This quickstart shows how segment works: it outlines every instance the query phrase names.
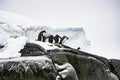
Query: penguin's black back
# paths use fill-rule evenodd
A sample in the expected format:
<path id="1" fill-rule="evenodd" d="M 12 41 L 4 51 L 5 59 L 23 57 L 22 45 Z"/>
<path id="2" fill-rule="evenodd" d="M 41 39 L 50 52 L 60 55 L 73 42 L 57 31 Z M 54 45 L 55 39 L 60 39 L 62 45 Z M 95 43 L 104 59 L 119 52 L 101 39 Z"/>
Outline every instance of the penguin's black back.
<path id="1" fill-rule="evenodd" d="M 43 33 L 46 33 L 46 31 L 44 30 L 40 32 L 38 36 L 38 41 L 42 41 L 43 40 L 44 42 L 44 38 Z"/>

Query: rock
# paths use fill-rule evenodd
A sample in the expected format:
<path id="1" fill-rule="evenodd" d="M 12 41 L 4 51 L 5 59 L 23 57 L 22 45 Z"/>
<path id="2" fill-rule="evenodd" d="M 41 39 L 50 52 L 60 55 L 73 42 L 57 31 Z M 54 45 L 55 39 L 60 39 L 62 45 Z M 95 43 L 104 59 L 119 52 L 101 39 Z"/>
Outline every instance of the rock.
<path id="1" fill-rule="evenodd" d="M 64 49 L 45 50 L 42 46 L 35 44 L 31 43 L 27 43 L 24 47 L 20 52 L 22 55 L 20 58 L 16 58 L 7 60 L 0 60 L 0 80 L 119 80 L 120 78 L 120 61 L 111 59 L 109 60 L 106 58 L 88 53 L 71 48 L 70 47 L 65 45 L 63 46 L 60 45 L 59 47 L 63 47 Z"/>
<path id="2" fill-rule="evenodd" d="M 74 67 L 76 72 L 79 79 L 80 80 L 116 80 L 112 75 L 111 77 L 112 72 L 110 72 L 109 67 L 107 67 L 104 63 L 97 59 L 91 56 L 73 54 L 71 51 L 71 53 L 66 51 L 61 51 L 55 52 L 57 51 L 53 52 L 55 51 L 50 51 L 51 53 L 52 58 L 55 63 L 60 64 L 69 63 Z"/>
<path id="3" fill-rule="evenodd" d="M 23 54 L 20 56 L 34 56 L 45 55 L 46 53 L 44 48 L 39 45 L 32 43 L 27 43 L 24 47 L 24 49 L 23 49 L 19 52 Z"/>
<path id="4" fill-rule="evenodd" d="M 62 76 L 63 80 L 79 80 L 79 79 L 73 66 L 69 63 L 64 63 L 66 64 L 60 65 L 56 64 L 56 68 L 58 69 L 60 75 Z"/>
<path id="5" fill-rule="evenodd" d="M 55 80 L 57 76 L 57 74 L 50 59 L 49 60 L 46 56 L 45 58 L 41 57 L 25 57 L 23 58 L 22 56 L 22 59 L 20 58 L 16 60 L 15 59 L 11 59 L 8 61 L 1 61 L 0 64 L 0 80 Z"/>
<path id="6" fill-rule="evenodd" d="M 112 70 L 118 77 L 120 80 L 120 60 L 114 59 L 110 59 L 111 66 Z"/>

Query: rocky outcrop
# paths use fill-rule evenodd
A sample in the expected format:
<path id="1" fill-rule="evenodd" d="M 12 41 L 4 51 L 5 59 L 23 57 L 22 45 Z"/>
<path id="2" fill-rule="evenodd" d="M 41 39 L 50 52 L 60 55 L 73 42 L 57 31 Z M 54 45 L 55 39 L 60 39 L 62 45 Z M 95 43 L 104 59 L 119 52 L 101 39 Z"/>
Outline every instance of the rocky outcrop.
<path id="1" fill-rule="evenodd" d="M 114 59 L 110 59 L 110 63 L 112 71 L 113 72 L 117 75 L 120 80 L 120 60 Z"/>
<path id="2" fill-rule="evenodd" d="M 106 58 L 95 55 L 81 51 L 74 49 L 71 48 L 67 46 L 64 46 L 58 45 L 58 47 L 65 47 L 62 49 L 46 50 L 40 46 L 35 44 L 29 43 L 27 43 L 24 48 L 24 49 L 21 50 L 22 55 L 21 57 L 16 59 L 2 60 L 0 62 L 0 80 L 119 80 L 120 78 L 120 61 L 118 60 L 112 60 L 114 59 L 109 60 Z"/>
<path id="3" fill-rule="evenodd" d="M 16 59 L 18 60 L 14 59 L 10 59 L 9 61 L 1 61 L 0 64 L 0 80 L 55 80 L 55 79 L 57 76 L 57 74 L 55 70 L 51 61 L 52 60 L 47 59 L 49 58 L 43 57 L 45 58 L 41 57 L 23 57 L 21 58 Z M 30 59 L 31 58 L 33 59 Z"/>
<path id="4" fill-rule="evenodd" d="M 109 67 L 103 62 L 102 63 L 102 60 L 104 61 L 104 60 L 106 58 L 101 59 L 103 58 L 102 57 L 96 56 L 96 58 L 91 55 L 87 56 L 89 55 L 84 52 L 80 51 L 78 52 L 80 52 L 78 55 L 76 52 L 76 54 L 71 51 L 71 52 L 68 50 L 64 50 L 66 51 L 59 51 L 55 52 L 57 51 L 54 52 L 50 51 L 51 53 L 52 59 L 53 59 L 55 63 L 59 64 L 63 64 L 67 62 L 71 64 L 75 69 L 76 72 L 79 79 L 80 80 L 119 80 L 115 74 L 111 72 Z M 80 55 L 81 52 L 81 54 L 85 54 L 84 55 Z M 99 59 L 100 57 L 100 61 Z M 106 61 L 108 63 L 107 61 L 109 60 Z"/>
<path id="5" fill-rule="evenodd" d="M 24 49 L 23 49 L 19 52 L 23 54 L 20 56 L 36 56 L 45 55 L 46 53 L 45 49 L 42 47 L 36 44 L 31 43 L 33 44 L 29 43 L 27 43 L 24 47 Z"/>

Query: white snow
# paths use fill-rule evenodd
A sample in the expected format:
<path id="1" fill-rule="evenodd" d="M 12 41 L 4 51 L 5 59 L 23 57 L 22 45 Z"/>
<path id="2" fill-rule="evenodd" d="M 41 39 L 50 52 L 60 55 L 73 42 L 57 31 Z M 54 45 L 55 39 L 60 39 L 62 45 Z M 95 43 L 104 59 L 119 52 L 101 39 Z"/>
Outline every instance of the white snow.
<path id="1" fill-rule="evenodd" d="M 55 66 L 59 69 L 65 69 L 58 73 L 64 78 L 68 76 L 71 76 L 72 77 L 76 80 L 79 80 L 77 76 L 76 72 L 74 68 L 71 64 L 67 63 L 66 63 L 62 65 L 55 64 Z M 59 74 L 56 79 L 57 80 L 59 80 L 59 76 L 60 78 Z"/>
<path id="2" fill-rule="evenodd" d="M 77 49 L 79 46 L 83 52 L 84 51 L 89 52 L 90 50 L 90 44 L 91 46 L 90 41 L 88 41 L 85 35 L 85 32 L 83 28 L 82 27 L 80 28 L 73 27 L 75 28 L 70 27 L 72 28 L 64 28 L 60 29 L 59 27 L 59 29 L 55 29 L 51 30 L 51 33 L 54 34 L 58 34 L 62 36 L 66 35 L 69 39 L 66 41 L 65 40 L 65 44 L 73 48 Z"/>
<path id="3" fill-rule="evenodd" d="M 41 46 L 46 50 L 48 50 L 59 49 L 63 49 L 56 46 L 53 44 L 46 42 L 37 41 L 33 40 L 30 40 L 27 42 L 37 44 Z"/>
<path id="4" fill-rule="evenodd" d="M 11 38 L 7 40 L 5 45 L 4 48 L 3 47 L 0 51 L 0 59 L 12 58 L 16 57 L 20 57 L 21 55 L 22 54 L 18 52 L 22 49 L 23 49 L 26 43 L 32 43 L 37 44 L 41 46 L 46 50 L 58 49 L 62 49 L 64 48 L 60 48 L 54 45 L 54 44 L 49 43 L 45 42 L 47 43 L 39 41 L 31 40 L 24 36 L 21 37 L 15 38 Z"/>
<path id="5" fill-rule="evenodd" d="M 90 50 L 90 42 L 86 39 L 85 34 L 85 30 L 84 32 L 83 28 L 74 28 L 58 29 L 53 29 L 45 26 L 41 26 L 35 25 L 37 24 L 31 21 L 33 20 L 30 20 L 22 16 L 7 12 L 3 11 L 0 11 L 0 45 L 4 45 L 5 47 L 2 49 L 0 49 L 0 56 L 1 54 L 0 58 L 7 58 L 18 57 L 22 54 L 19 53 L 20 49 L 22 49 L 26 42 L 26 41 L 28 42 L 37 44 L 41 46 L 47 50 L 54 49 L 58 49 L 58 47 L 53 44 L 46 42 L 47 43 L 36 41 L 36 40 L 40 31 L 42 30 L 46 30 L 47 32 L 46 36 L 51 34 L 55 36 L 57 34 L 59 34 L 61 37 L 65 35 L 69 37 L 69 39 L 64 43 L 67 45 L 77 49 L 78 46 L 79 48 L 80 46 L 81 50 L 88 51 Z M 34 23 L 34 27 L 33 25 Z M 27 39 L 28 37 L 28 41 Z"/>
<path id="6" fill-rule="evenodd" d="M 24 46 L 26 43 L 28 39 L 26 37 L 22 36 L 23 37 L 14 38 L 10 38 L 7 42 L 3 49 L 1 49 L 0 54 L 0 58 L 7 58 L 20 57 L 21 55 L 21 53 L 19 53 L 20 50 L 24 48 Z"/>

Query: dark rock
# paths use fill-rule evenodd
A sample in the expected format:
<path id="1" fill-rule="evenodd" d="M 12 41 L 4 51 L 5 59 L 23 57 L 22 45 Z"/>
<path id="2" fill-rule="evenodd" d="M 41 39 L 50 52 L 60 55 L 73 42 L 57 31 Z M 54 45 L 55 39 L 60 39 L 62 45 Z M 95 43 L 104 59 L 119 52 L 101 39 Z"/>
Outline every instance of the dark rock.
<path id="1" fill-rule="evenodd" d="M 76 49 L 72 49 L 74 48 L 68 50 L 64 50 L 64 51 L 73 53 L 79 55 L 88 57 L 92 57 L 97 59 L 103 63 L 108 67 L 110 67 L 109 64 L 109 60 L 106 58 L 99 56 L 91 54 L 86 52 L 80 51 Z"/>
<path id="2" fill-rule="evenodd" d="M 120 61 L 118 60 L 112 60 L 114 59 L 109 60 L 106 58 L 88 53 L 75 49 L 68 47 L 70 46 L 62 45 L 56 45 L 61 48 L 63 47 L 64 48 L 63 50 L 61 49 L 48 50 L 46 51 L 42 46 L 35 44 L 31 43 L 27 43 L 24 47 L 20 52 L 22 54 L 22 59 L 15 61 L 17 60 L 12 59 L 5 61 L 0 61 L 0 80 L 119 80 L 120 78 Z M 46 60 L 42 60 L 40 56 L 46 56 L 47 58 Z M 36 56 L 33 58 L 39 57 L 39 58 L 32 60 L 31 56 Z M 29 58 L 30 56 L 30 61 L 29 59 L 27 60 L 26 58 Z M 58 78 L 60 79 L 55 79 Z"/>
<path id="3" fill-rule="evenodd" d="M 14 61 L 14 60 L 9 61 L 5 62 L 0 62 L 0 80 L 55 80 L 57 75 L 56 71 L 54 69 L 52 62 L 48 60 L 43 61 L 38 59 L 36 60 L 26 60 L 26 57 L 25 60 Z M 47 64 L 48 64 L 50 65 L 46 68 L 43 67 Z"/>
<path id="4" fill-rule="evenodd" d="M 73 54 L 72 52 L 61 51 L 57 52 L 57 53 L 53 51 L 52 53 L 51 51 L 51 54 L 53 61 L 57 63 L 57 64 L 61 64 L 68 63 L 72 64 L 72 65 L 75 69 L 77 73 L 79 80 L 115 80 L 114 77 L 111 76 L 112 73 L 109 71 L 109 69 L 104 63 L 97 59 L 91 56 Z"/>
<path id="5" fill-rule="evenodd" d="M 24 47 L 20 52 L 22 55 L 20 56 L 34 56 L 45 55 L 46 53 L 45 49 L 39 45 L 31 43 L 27 43 Z"/>
<path id="6" fill-rule="evenodd" d="M 120 60 L 114 59 L 110 59 L 110 62 L 112 70 L 118 77 L 120 80 Z"/>

